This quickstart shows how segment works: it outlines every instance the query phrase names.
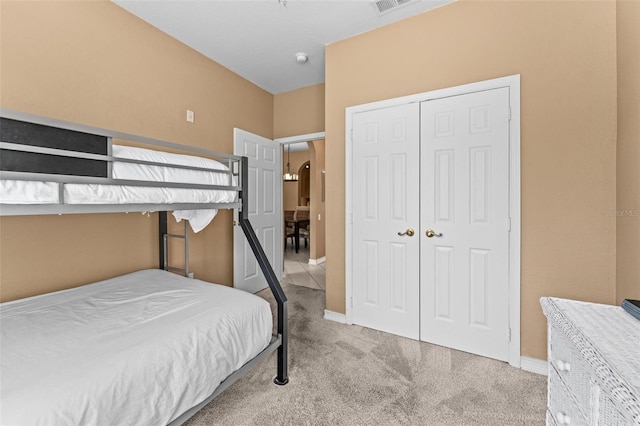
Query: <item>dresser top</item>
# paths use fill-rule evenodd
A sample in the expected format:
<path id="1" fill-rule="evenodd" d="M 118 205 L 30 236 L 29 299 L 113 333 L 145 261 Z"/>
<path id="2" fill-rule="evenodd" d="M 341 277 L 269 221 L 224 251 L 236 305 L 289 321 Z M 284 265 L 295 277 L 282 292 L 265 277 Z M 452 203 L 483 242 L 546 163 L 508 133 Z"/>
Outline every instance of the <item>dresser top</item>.
<path id="1" fill-rule="evenodd" d="M 620 307 L 616 306 L 592 303 L 556 298 L 541 298 L 541 305 L 549 323 L 566 334 L 599 378 L 602 386 L 608 387 L 610 391 L 622 392 L 626 394 L 624 405 L 633 413 L 640 414 L 640 322 Z"/>

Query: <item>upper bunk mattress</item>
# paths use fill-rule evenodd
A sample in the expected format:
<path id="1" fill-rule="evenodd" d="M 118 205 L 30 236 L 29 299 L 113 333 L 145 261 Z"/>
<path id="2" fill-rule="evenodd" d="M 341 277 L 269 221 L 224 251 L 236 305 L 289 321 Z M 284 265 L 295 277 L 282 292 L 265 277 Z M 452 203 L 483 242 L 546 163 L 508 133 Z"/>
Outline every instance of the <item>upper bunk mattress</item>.
<path id="1" fill-rule="evenodd" d="M 269 303 L 260 297 L 228 287 L 186 278 L 161 270 L 145 270 L 81 287 L 0 304 L 1 360 L 1 401 L 0 424 L 15 425 L 90 424 L 166 424 L 210 395 L 225 378 L 267 347 L 272 336 L 272 316 Z"/>
<path id="2" fill-rule="evenodd" d="M 52 182 L 0 179 L 0 204 L 40 205 L 45 204 L 89 205 L 170 204 L 200 204 L 204 207 L 209 204 L 223 204 L 236 202 L 238 198 L 237 190 L 213 189 L 181 188 L 158 186 L 147 186 L 65 183 L 61 194 L 58 183 Z M 124 180 L 172 183 L 229 186 L 237 185 L 237 179 L 229 174 L 229 167 L 215 160 L 191 155 L 178 154 L 142 148 L 119 145 L 112 145 L 113 156 L 119 158 L 157 163 L 162 165 L 154 165 L 116 161 L 112 165 L 112 178 Z M 203 208 L 198 210 L 174 210 L 174 215 L 178 221 L 188 219 L 195 233 L 205 228 L 217 214 L 217 209 Z M 200 170 L 175 167 L 175 165 L 200 168 Z M 225 173 L 214 172 L 219 169 Z"/>

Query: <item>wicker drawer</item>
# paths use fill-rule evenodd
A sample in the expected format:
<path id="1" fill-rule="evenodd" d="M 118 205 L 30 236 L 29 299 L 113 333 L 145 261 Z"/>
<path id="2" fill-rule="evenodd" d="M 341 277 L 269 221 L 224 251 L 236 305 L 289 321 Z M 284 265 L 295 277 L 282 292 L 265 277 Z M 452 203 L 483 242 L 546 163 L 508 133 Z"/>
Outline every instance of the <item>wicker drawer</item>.
<path id="1" fill-rule="evenodd" d="M 625 418 L 624 416 L 616 405 L 606 393 L 601 390 L 599 386 L 595 385 L 593 394 L 594 398 L 597 402 L 594 412 L 594 424 L 603 425 L 622 426 L 633 425 L 634 423 L 631 418 Z"/>
<path id="2" fill-rule="evenodd" d="M 541 304 L 549 325 L 548 345 L 549 363 L 549 398 L 548 407 L 551 417 L 556 424 L 583 424 L 597 426 L 621 425 L 640 426 L 640 333 L 640 323 L 618 306 L 600 304 L 556 298 L 541 298 Z"/>
<path id="3" fill-rule="evenodd" d="M 548 410 L 552 415 L 555 421 L 559 425 L 583 425 L 589 423 L 587 418 L 583 415 L 576 402 L 574 395 L 564 384 L 555 368 L 550 368 L 548 380 Z"/>
<path id="4" fill-rule="evenodd" d="M 549 327 L 549 361 L 556 371 L 558 375 L 569 391 L 575 398 L 579 409 L 584 417 L 589 421 L 591 416 L 590 401 L 590 396 L 593 379 L 590 378 L 590 371 L 586 363 L 577 349 L 570 342 L 564 333 L 554 327 Z"/>

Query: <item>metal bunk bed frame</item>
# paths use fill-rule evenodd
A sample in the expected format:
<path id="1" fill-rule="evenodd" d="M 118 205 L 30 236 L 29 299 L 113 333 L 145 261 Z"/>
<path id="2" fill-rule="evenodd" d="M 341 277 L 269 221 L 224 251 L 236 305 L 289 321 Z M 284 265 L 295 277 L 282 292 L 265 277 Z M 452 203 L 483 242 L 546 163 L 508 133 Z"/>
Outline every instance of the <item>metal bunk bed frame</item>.
<path id="1" fill-rule="evenodd" d="M 0 204 L 0 216 L 83 213 L 136 212 L 159 211 L 159 268 L 169 270 L 166 248 L 166 238 L 174 236 L 168 233 L 167 210 L 183 210 L 209 208 L 239 209 L 238 220 L 277 304 L 276 333 L 263 351 L 221 382 L 212 395 L 171 422 L 172 426 L 182 424 L 242 376 L 247 371 L 277 349 L 277 374 L 273 381 L 278 385 L 286 385 L 288 381 L 288 330 L 287 323 L 288 309 L 286 296 L 251 224 L 248 215 L 249 186 L 247 158 L 169 142 L 52 119 L 17 111 L 0 108 L 0 117 L 50 128 L 103 137 L 107 143 L 108 155 L 98 154 L 14 143 L 0 140 L 0 150 L 6 152 L 19 152 L 39 155 L 43 154 L 82 160 L 96 160 L 106 162 L 109 166 L 106 177 L 64 175 L 62 170 L 51 173 L 38 173 L 4 170 L 4 165 L 0 165 L 0 179 L 58 182 L 61 204 L 34 204 L 30 205 Z M 110 164 L 114 161 L 198 170 L 202 168 L 111 157 L 111 141 L 115 138 L 165 148 L 228 159 L 229 174 L 239 177 L 240 186 L 225 186 L 143 181 L 117 180 L 110 177 Z M 90 183 L 158 187 L 235 190 L 240 201 L 233 203 L 215 203 L 203 204 L 191 203 L 169 204 L 121 204 L 117 205 L 97 204 L 63 204 L 63 187 L 65 183 Z M 188 264 L 183 272 L 188 276 Z M 216 170 L 207 169 L 210 173 Z"/>

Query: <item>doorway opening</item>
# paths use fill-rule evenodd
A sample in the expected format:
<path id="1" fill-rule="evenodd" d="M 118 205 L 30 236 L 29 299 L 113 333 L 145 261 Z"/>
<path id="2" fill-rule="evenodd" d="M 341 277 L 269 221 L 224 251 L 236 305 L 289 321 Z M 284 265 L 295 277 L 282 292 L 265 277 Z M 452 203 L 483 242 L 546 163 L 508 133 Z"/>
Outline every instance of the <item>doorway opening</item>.
<path id="1" fill-rule="evenodd" d="M 283 146 L 283 177 L 289 167 L 290 173 L 297 174 L 298 181 L 282 180 L 283 196 L 282 215 L 284 223 L 283 243 L 284 251 L 283 261 L 284 279 L 293 284 L 321 290 L 325 289 L 325 248 L 324 203 L 323 190 L 325 161 L 324 144 L 324 132 L 275 140 Z M 294 215 L 299 219 L 297 238 L 296 237 Z"/>

